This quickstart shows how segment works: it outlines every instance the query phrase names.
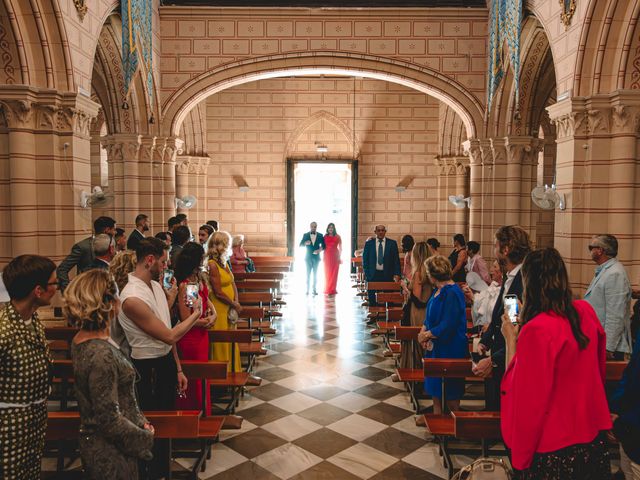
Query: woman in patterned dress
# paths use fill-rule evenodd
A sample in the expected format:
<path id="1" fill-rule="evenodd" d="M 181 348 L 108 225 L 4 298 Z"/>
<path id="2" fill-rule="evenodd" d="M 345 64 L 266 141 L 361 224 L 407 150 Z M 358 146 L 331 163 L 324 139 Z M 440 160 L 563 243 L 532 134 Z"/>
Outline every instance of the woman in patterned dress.
<path id="1" fill-rule="evenodd" d="M 48 374 L 50 359 L 43 328 L 36 313 L 39 307 L 49 305 L 58 285 L 54 264 L 50 259 L 35 255 L 21 255 L 12 260 L 3 271 L 3 281 L 11 300 L 0 310 L 0 477 L 4 480 L 34 480 L 40 478 L 41 462 L 47 419 L 46 403 L 50 388 Z"/>
<path id="2" fill-rule="evenodd" d="M 110 325 L 117 316 L 120 306 L 117 285 L 108 272 L 98 269 L 92 269 L 77 276 L 66 289 L 64 294 L 65 302 L 64 313 L 71 324 L 79 326 L 80 330 L 74 338 L 71 347 L 76 393 L 81 419 L 79 446 L 84 471 L 86 479 L 115 480 L 138 479 L 138 460 L 151 460 L 154 430 L 139 409 L 135 396 L 134 383 L 136 375 L 133 366 L 110 336 Z"/>

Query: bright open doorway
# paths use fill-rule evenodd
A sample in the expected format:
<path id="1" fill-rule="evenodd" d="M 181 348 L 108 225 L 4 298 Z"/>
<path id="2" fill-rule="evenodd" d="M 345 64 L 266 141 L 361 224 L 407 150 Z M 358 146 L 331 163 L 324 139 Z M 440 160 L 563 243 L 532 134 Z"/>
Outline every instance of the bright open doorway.
<path id="1" fill-rule="evenodd" d="M 324 235 L 328 224 L 333 222 L 342 240 L 342 261 L 338 281 L 338 292 L 345 292 L 349 287 L 350 263 L 355 220 L 354 213 L 357 199 L 353 192 L 358 192 L 355 183 L 357 163 L 349 161 L 344 162 L 289 160 L 288 183 L 288 229 L 290 254 L 295 257 L 295 280 L 291 285 L 296 292 L 303 292 L 306 288 L 306 280 L 305 249 L 298 246 L 304 233 L 309 231 L 310 223 L 315 221 L 318 225 L 317 231 Z M 318 270 L 317 290 L 320 295 L 324 292 L 324 266 L 321 261 Z"/>

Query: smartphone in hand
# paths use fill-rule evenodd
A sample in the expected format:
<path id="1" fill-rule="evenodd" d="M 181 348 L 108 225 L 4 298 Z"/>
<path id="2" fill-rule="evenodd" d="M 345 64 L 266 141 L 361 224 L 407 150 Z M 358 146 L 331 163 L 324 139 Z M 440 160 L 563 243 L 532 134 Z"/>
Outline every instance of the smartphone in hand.
<path id="1" fill-rule="evenodd" d="M 199 286 L 197 283 L 188 283 L 186 286 L 186 297 L 185 301 L 187 306 L 192 307 L 197 299 L 198 298 Z"/>
<path id="2" fill-rule="evenodd" d="M 174 276 L 174 272 L 170 269 L 165 269 L 163 275 L 163 285 L 165 289 L 170 289 L 172 286 L 172 281 Z"/>
<path id="3" fill-rule="evenodd" d="M 512 324 L 518 324 L 519 309 L 518 296 L 511 294 L 509 294 L 504 297 L 504 310 L 507 314 Z"/>

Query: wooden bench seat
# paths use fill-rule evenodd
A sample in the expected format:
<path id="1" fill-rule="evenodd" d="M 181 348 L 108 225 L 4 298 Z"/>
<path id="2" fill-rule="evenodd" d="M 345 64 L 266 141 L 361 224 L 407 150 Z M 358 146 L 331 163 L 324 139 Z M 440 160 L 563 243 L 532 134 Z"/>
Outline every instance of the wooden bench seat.
<path id="1" fill-rule="evenodd" d="M 225 387 L 232 387 L 237 388 L 246 386 L 249 376 L 248 372 L 227 372 L 226 377 L 223 379 L 210 380 L 208 383 L 212 386 Z"/>
<path id="2" fill-rule="evenodd" d="M 399 282 L 375 282 L 367 282 L 367 290 L 374 290 L 378 292 L 380 291 L 385 292 L 399 292 L 401 288 Z"/>
<path id="3" fill-rule="evenodd" d="M 404 382 L 424 382 L 424 377 L 423 370 L 421 369 L 397 368 L 399 369 L 394 370 L 398 377 L 399 381 Z"/>
<path id="4" fill-rule="evenodd" d="M 266 280 L 276 280 L 280 281 L 284 279 L 285 274 L 281 272 L 248 272 L 246 273 L 234 273 L 234 277 L 236 284 L 241 281 Z"/>
<path id="5" fill-rule="evenodd" d="M 386 321 L 381 321 L 377 322 L 378 329 L 379 329 L 386 332 L 389 331 L 393 331 L 398 327 L 400 327 L 400 322 L 398 321 L 394 321 L 390 322 Z"/>
<path id="6" fill-rule="evenodd" d="M 454 431 L 453 435 L 457 438 L 472 440 L 501 439 L 500 418 L 500 412 L 482 411 L 454 411 L 450 413 L 454 421 Z"/>
<path id="7" fill-rule="evenodd" d="M 279 290 L 280 286 L 280 281 L 276 280 L 252 280 L 250 281 L 244 281 L 236 282 L 236 286 L 239 292 L 242 291 L 251 292 L 249 291 L 258 292 L 268 292 L 275 291 Z"/>
<path id="8" fill-rule="evenodd" d="M 424 417 L 426 426 L 430 432 L 434 435 L 453 436 L 455 432 L 454 427 L 454 421 L 453 417 L 449 414 L 425 414 Z"/>

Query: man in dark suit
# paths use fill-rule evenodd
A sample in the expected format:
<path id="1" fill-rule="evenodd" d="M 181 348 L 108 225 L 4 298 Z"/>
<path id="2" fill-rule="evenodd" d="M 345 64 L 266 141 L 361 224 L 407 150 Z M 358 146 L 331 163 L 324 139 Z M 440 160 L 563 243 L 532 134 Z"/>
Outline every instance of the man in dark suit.
<path id="1" fill-rule="evenodd" d="M 386 227 L 378 224 L 375 228 L 376 237 L 365 242 L 362 259 L 365 276 L 367 282 L 398 281 L 400 277 L 401 271 L 397 241 L 386 238 Z M 368 299 L 370 307 L 376 305 L 375 296 L 375 290 L 368 290 Z"/>
<path id="2" fill-rule="evenodd" d="M 528 233 L 519 226 L 503 226 L 496 231 L 495 252 L 494 252 L 506 275 L 492 314 L 492 320 L 486 332 L 482 335 L 478 350 L 480 354 L 486 354 L 490 349 L 491 355 L 481 360 L 473 368 L 474 374 L 487 379 L 485 383 L 487 409 L 493 411 L 500 411 L 500 384 L 506 368 L 506 351 L 505 340 L 501 332 L 502 318 L 504 311 L 504 296 L 508 294 L 516 295 L 522 303 L 523 284 L 520 269 L 525 257 L 531 250 L 531 244 Z"/>
<path id="3" fill-rule="evenodd" d="M 77 269 L 77 274 L 89 269 L 94 260 L 93 245 L 94 237 L 90 236 L 73 245 L 70 253 L 60 264 L 57 269 L 57 277 L 59 281 L 61 292 L 65 289 L 69 282 L 69 273 L 75 266 Z M 116 221 L 110 217 L 100 216 L 94 222 L 94 229 L 95 235 L 104 233 L 109 235 L 114 236 L 116 232 Z"/>
<path id="4" fill-rule="evenodd" d="M 89 269 L 93 269 L 95 268 L 108 270 L 111 261 L 115 255 L 115 240 L 109 234 L 101 234 L 95 236 L 93 243 L 94 259 Z"/>
<path id="5" fill-rule="evenodd" d="M 316 285 L 317 281 L 317 271 L 320 260 L 320 253 L 325 247 L 324 238 L 322 234 L 317 232 L 317 223 L 313 221 L 310 225 L 310 231 L 304 234 L 300 243 L 300 246 L 306 248 L 306 252 L 305 259 L 307 271 L 307 288 L 306 290 L 307 296 L 310 292 L 310 277 L 313 276 L 312 291 L 313 295 L 317 295 Z"/>
<path id="6" fill-rule="evenodd" d="M 127 249 L 130 250 L 135 251 L 140 241 L 147 237 L 143 233 L 149 231 L 149 223 L 148 216 L 144 214 L 138 214 L 135 219 L 135 223 L 136 227 L 129 236 L 127 243 Z"/>

